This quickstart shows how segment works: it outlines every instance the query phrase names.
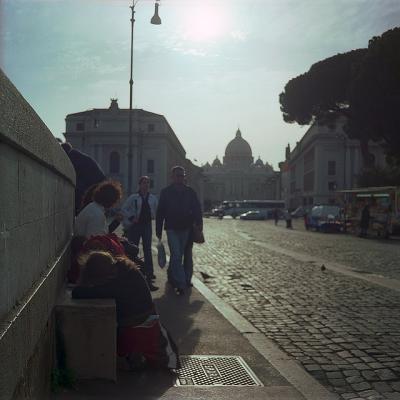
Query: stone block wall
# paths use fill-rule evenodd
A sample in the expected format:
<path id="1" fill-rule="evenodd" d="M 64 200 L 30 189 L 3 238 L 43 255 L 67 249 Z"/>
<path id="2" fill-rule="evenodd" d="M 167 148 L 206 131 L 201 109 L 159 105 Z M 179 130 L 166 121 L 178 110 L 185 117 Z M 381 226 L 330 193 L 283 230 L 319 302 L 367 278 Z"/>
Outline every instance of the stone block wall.
<path id="1" fill-rule="evenodd" d="M 69 259 L 68 247 L 73 227 L 75 173 L 68 158 L 44 123 L 4 74 L 0 70 L 0 399 L 25 398 L 45 398 L 51 368 L 43 365 L 43 355 L 51 349 L 52 334 L 51 330 L 53 308 L 64 281 Z M 33 379 L 37 368 L 46 369 L 40 374 L 41 379 Z"/>

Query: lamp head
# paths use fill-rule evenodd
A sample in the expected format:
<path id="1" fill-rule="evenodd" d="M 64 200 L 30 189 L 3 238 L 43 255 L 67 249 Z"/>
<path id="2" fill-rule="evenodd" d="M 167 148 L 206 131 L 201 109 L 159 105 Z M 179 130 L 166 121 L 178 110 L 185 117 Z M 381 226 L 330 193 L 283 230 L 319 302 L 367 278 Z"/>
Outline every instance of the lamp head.
<path id="1" fill-rule="evenodd" d="M 162 24 L 161 23 L 161 20 L 158 14 L 159 3 L 156 0 L 155 7 L 155 11 L 153 17 L 151 19 L 151 24 L 158 25 Z"/>

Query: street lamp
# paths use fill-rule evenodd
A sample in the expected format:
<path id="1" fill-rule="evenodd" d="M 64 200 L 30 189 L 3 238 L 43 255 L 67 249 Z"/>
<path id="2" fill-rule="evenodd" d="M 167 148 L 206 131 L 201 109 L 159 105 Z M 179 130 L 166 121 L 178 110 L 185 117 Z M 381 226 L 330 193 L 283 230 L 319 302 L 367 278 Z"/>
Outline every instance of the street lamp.
<path id="1" fill-rule="evenodd" d="M 133 179 L 132 174 L 133 141 L 132 122 L 132 118 L 133 112 L 132 108 L 133 88 L 133 36 L 135 17 L 134 19 L 135 9 L 136 4 L 140 0 L 132 0 L 131 13 L 131 35 L 130 58 L 130 77 L 129 84 L 130 88 L 129 111 L 129 120 L 128 143 L 128 194 L 129 196 L 132 192 Z M 161 0 L 155 0 L 155 12 L 150 22 L 155 25 L 161 25 L 161 20 L 158 14 L 159 2 Z"/>

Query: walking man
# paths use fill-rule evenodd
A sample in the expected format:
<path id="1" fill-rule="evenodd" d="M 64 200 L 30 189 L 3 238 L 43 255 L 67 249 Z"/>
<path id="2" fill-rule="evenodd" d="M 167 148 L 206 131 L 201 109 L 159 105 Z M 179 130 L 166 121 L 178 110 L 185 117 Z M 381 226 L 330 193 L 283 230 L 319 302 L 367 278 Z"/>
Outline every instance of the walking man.
<path id="1" fill-rule="evenodd" d="M 360 232 L 359 236 L 362 237 L 366 237 L 367 235 L 368 230 L 370 221 L 370 216 L 369 205 L 367 202 L 363 208 L 361 213 L 360 228 Z"/>
<path id="2" fill-rule="evenodd" d="M 122 208 L 122 213 L 124 217 L 123 224 L 127 234 L 128 240 L 138 246 L 141 238 L 143 247 L 144 259 L 144 273 L 151 292 L 159 289 L 152 284 L 152 279 L 155 279 L 153 265 L 151 245 L 152 241 L 152 221 L 155 217 L 157 206 L 157 197 L 149 192 L 150 180 L 149 176 L 142 176 L 139 180 L 139 188 L 138 192 L 131 195 L 127 198 Z"/>
<path id="3" fill-rule="evenodd" d="M 277 226 L 279 221 L 279 212 L 277 208 L 276 207 L 273 211 L 273 215 L 275 226 Z"/>
<path id="4" fill-rule="evenodd" d="M 169 281 L 174 288 L 177 295 L 183 295 L 186 287 L 191 286 L 191 277 L 189 271 L 186 272 L 182 260 L 192 226 L 196 224 L 202 231 L 203 225 L 200 203 L 194 190 L 185 184 L 185 169 L 180 166 L 176 166 L 171 169 L 172 175 L 172 184 L 168 186 L 161 191 L 156 218 L 156 235 L 161 241 L 163 225 L 166 231 L 170 253 L 170 263 L 168 271 Z"/>

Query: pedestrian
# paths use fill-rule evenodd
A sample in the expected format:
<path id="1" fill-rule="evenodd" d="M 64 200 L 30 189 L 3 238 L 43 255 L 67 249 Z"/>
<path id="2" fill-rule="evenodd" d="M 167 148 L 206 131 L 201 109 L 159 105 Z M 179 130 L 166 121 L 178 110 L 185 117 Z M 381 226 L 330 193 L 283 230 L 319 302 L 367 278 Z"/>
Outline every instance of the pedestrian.
<path id="1" fill-rule="evenodd" d="M 292 218 L 290 213 L 288 209 L 286 209 L 285 212 L 286 228 L 288 229 L 292 229 Z"/>
<path id="2" fill-rule="evenodd" d="M 367 235 L 368 230 L 370 221 L 370 216 L 369 205 L 370 204 L 366 203 L 362 210 L 361 214 L 360 227 L 360 232 L 359 236 L 362 237 L 366 237 Z"/>
<path id="3" fill-rule="evenodd" d="M 124 203 L 121 209 L 122 214 L 124 217 L 123 224 L 128 240 L 138 246 L 141 239 L 144 256 L 144 263 L 145 267 L 144 271 L 150 290 L 154 291 L 159 289 L 151 282 L 155 278 L 153 264 L 151 244 L 152 244 L 152 219 L 155 218 L 157 206 L 157 197 L 153 194 L 149 192 L 150 184 L 150 179 L 147 175 L 139 178 L 139 191 L 129 196 Z"/>
<path id="4" fill-rule="evenodd" d="M 85 193 L 91 186 L 100 183 L 106 179 L 105 175 L 98 163 L 90 156 L 76 149 L 74 149 L 70 143 L 66 142 L 61 144 L 61 146 L 69 158 L 74 168 L 76 175 L 75 198 L 75 215 L 77 215 L 82 208 L 82 200 Z"/>
<path id="5" fill-rule="evenodd" d="M 166 231 L 170 253 L 170 262 L 168 270 L 168 280 L 173 287 L 177 295 L 183 295 L 185 288 L 191 285 L 191 280 L 190 272 L 185 270 L 183 264 L 183 258 L 186 246 L 188 242 L 190 232 L 195 223 L 202 232 L 203 224 L 200 203 L 194 190 L 185 184 L 185 169 L 180 166 L 176 166 L 171 169 L 172 177 L 172 184 L 168 186 L 161 191 L 156 218 L 156 235 L 161 241 L 163 226 Z"/>
<path id="6" fill-rule="evenodd" d="M 306 209 L 304 212 L 304 217 L 303 215 L 304 221 L 304 225 L 306 230 L 309 230 L 308 214 L 307 210 Z"/>
<path id="7" fill-rule="evenodd" d="M 143 276 L 135 264 L 125 257 L 119 257 L 105 251 L 92 251 L 87 254 L 81 256 L 83 268 L 79 283 L 72 291 L 72 298 L 114 298 L 116 305 L 117 327 L 117 354 L 130 370 L 142 369 L 148 366 L 156 368 L 164 368 L 175 369 L 180 367 L 179 359 L 176 346 L 162 325 L 156 312 L 150 291 Z"/>
<path id="8" fill-rule="evenodd" d="M 276 207 L 273 212 L 273 215 L 275 226 L 277 226 L 279 221 L 279 211 Z"/>
<path id="9" fill-rule="evenodd" d="M 75 227 L 74 232 L 76 236 L 82 236 L 88 239 L 92 236 L 101 235 L 105 235 L 109 233 L 109 228 L 106 217 L 105 212 L 117 204 L 120 200 L 122 196 L 122 190 L 120 182 L 111 181 L 105 181 L 97 185 L 93 192 L 92 199 L 79 213 L 75 219 Z"/>

